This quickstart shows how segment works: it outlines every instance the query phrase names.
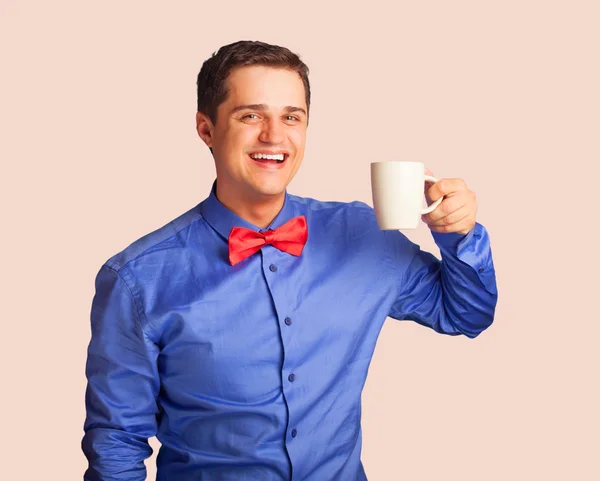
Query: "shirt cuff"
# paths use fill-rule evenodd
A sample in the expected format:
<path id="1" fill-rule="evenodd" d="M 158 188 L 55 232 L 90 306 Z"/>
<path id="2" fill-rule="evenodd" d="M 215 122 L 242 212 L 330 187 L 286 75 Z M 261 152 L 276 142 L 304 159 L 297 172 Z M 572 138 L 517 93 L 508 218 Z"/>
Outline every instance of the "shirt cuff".
<path id="1" fill-rule="evenodd" d="M 493 293 L 497 292 L 495 273 L 491 251 L 489 236 L 484 226 L 477 222 L 468 234 L 450 233 L 439 233 L 431 231 L 434 240 L 439 248 L 443 259 L 445 254 L 452 256 L 448 260 L 454 258 L 469 266 L 473 269 L 488 292 Z"/>
<path id="2" fill-rule="evenodd" d="M 430 231 L 437 246 L 441 248 L 445 248 L 449 250 L 454 251 L 458 250 L 459 244 L 461 245 L 469 242 L 472 238 L 478 226 L 483 228 L 480 224 L 476 223 L 474 227 L 467 234 L 455 233 L 442 233 Z"/>

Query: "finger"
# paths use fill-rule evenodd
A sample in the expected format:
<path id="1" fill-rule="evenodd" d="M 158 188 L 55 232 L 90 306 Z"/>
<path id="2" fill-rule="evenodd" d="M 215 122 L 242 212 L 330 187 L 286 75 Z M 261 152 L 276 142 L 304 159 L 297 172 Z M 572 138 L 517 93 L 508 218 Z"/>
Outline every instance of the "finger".
<path id="1" fill-rule="evenodd" d="M 433 220 L 430 218 L 424 220 L 424 222 L 430 226 L 446 226 L 458 223 L 464 219 L 472 214 L 472 210 L 469 205 L 465 204 L 465 205 L 440 218 Z"/>
<path id="2" fill-rule="evenodd" d="M 425 223 L 432 224 L 460 209 L 469 204 L 469 198 L 461 195 L 451 195 L 444 198 L 440 204 L 430 213 L 423 216 Z"/>
<path id="3" fill-rule="evenodd" d="M 444 196 L 449 195 L 455 192 L 459 192 L 466 189 L 466 185 L 464 180 L 455 178 L 448 178 L 446 179 L 442 179 L 435 183 L 431 187 L 427 192 L 427 194 L 432 200 L 434 202 L 438 199 Z"/>
<path id="4" fill-rule="evenodd" d="M 455 232 L 468 233 L 472 229 L 475 224 L 474 216 L 471 212 L 466 217 L 459 221 L 452 224 L 442 225 L 432 225 L 428 226 L 431 231 L 441 233 L 450 233 Z"/>

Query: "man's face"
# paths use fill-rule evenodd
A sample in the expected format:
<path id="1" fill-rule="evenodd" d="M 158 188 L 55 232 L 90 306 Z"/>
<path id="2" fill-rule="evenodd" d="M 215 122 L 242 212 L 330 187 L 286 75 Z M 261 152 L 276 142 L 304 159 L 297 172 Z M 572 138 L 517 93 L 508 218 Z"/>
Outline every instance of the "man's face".
<path id="1" fill-rule="evenodd" d="M 220 200 L 230 202 L 263 202 L 278 196 L 283 197 L 286 188 L 299 168 L 304 154 L 307 123 L 307 108 L 303 81 L 295 71 L 262 66 L 248 66 L 233 70 L 227 79 L 229 92 L 227 100 L 218 107 L 216 126 L 202 114 L 198 114 L 198 132 L 208 146 L 212 147 L 217 171 L 217 194 Z M 258 154 L 283 156 L 283 162 L 273 159 L 259 158 Z"/>

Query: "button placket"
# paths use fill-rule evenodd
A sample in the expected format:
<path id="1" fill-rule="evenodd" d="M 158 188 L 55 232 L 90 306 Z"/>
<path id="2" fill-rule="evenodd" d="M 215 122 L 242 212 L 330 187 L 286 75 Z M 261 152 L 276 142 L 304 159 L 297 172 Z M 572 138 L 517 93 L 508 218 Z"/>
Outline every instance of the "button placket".
<path id="1" fill-rule="evenodd" d="M 293 321 L 291 316 L 284 314 L 290 307 L 285 297 L 281 297 L 285 291 L 279 286 L 280 276 L 285 276 L 285 270 L 281 271 L 287 264 L 289 254 L 279 252 L 270 246 L 266 246 L 261 250 L 263 274 L 267 283 L 275 309 L 275 315 L 279 317 L 279 322 L 283 352 L 283 363 L 281 367 L 283 399 L 288 409 L 288 422 L 291 428 L 298 421 L 296 418 L 296 396 L 294 393 L 296 390 L 294 384 L 297 379 L 297 375 L 291 371 L 290 367 L 294 364 L 294 360 L 293 352 L 290 352 L 290 337 L 294 331 L 285 327 L 292 325 Z M 298 435 L 298 429 L 294 428 L 288 431 L 290 438 L 286 441 L 289 442 Z M 287 371 L 288 375 L 284 375 Z"/>

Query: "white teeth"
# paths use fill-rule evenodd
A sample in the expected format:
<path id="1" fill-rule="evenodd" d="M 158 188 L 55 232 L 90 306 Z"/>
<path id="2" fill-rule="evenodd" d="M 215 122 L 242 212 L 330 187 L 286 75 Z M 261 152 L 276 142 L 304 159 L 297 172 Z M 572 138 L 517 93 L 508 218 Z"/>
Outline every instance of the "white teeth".
<path id="1" fill-rule="evenodd" d="M 251 157 L 255 159 L 259 159 L 276 160 L 283 161 L 284 159 L 284 154 L 272 154 L 274 155 L 257 153 L 258 154 L 251 154 Z"/>

